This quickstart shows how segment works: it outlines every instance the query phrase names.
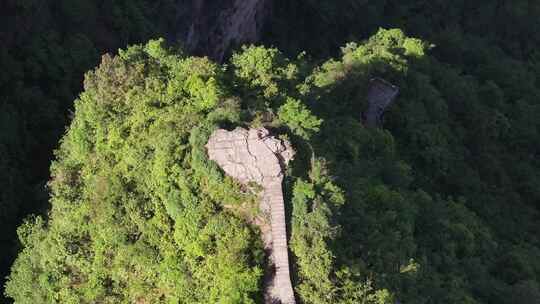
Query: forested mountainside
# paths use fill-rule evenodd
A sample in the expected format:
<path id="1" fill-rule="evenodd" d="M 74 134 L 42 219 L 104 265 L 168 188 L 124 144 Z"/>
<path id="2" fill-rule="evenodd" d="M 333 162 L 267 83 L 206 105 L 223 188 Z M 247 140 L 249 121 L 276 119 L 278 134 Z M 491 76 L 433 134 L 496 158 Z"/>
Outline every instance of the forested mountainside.
<path id="1" fill-rule="evenodd" d="M 224 50 L 226 65 L 190 55 L 212 55 L 208 42 L 224 36 L 199 33 L 205 44 L 199 48 L 188 45 L 189 28 L 208 29 L 207 25 L 190 21 L 195 12 L 208 16 L 232 16 L 217 12 L 237 7 L 236 0 L 229 7 L 198 1 L 6 1 L 0 4 L 1 125 L 0 140 L 0 216 L 3 276 L 8 275 L 5 303 L 231 303 L 262 302 L 262 272 L 266 264 L 258 231 L 248 218 L 257 211 L 256 188 L 239 185 L 208 160 L 203 147 L 214 128 L 263 127 L 291 141 L 297 153 L 284 181 L 285 203 L 288 215 L 293 286 L 299 303 L 540 303 L 540 217 L 540 134 L 540 52 L 540 4 L 529 1 L 378 1 L 275 1 L 256 6 L 256 32 L 266 23 L 257 43 L 267 46 Z M 367 87 L 372 77 L 383 78 L 401 88 L 398 98 L 388 109 L 381 129 L 363 127 L 361 117 L 367 106 Z M 171 48 L 162 40 L 145 41 L 160 36 L 170 41 Z M 48 169 L 56 147 L 50 182 Z M 60 145 L 57 141 L 69 125 Z"/>
<path id="2" fill-rule="evenodd" d="M 84 73 L 98 64 L 102 54 L 114 51 L 129 44 L 144 42 L 153 37 L 165 37 L 170 41 L 184 45 L 186 49 L 198 54 L 209 53 L 213 58 L 222 57 L 233 38 L 254 40 L 260 31 L 263 23 L 245 24 L 252 20 L 256 21 L 265 16 L 260 11 L 267 11 L 264 1 L 253 1 L 254 5 L 237 13 L 240 3 L 217 5 L 208 1 L 191 0 L 171 1 L 150 1 L 142 0 L 112 1 L 90 0 L 79 1 L 65 0 L 60 1 L 38 0 L 7 0 L 0 3 L 0 66 L 3 72 L 0 78 L 0 169 L 3 173 L 0 178 L 0 227 L 3 232 L 0 238 L 0 247 L 5 249 L 0 261 L 0 283 L 6 275 L 18 250 L 16 228 L 24 217 L 32 213 L 45 213 L 49 207 L 46 183 L 49 178 L 49 168 L 53 152 L 58 146 L 58 140 L 69 122 L 74 100 L 81 89 Z M 227 19 L 236 19 L 234 32 L 223 38 L 223 33 L 229 31 Z M 219 19 L 219 24 L 212 24 Z"/>
<path id="3" fill-rule="evenodd" d="M 16 235 L 16 228 L 24 217 L 31 213 L 46 213 L 49 206 L 46 186 L 53 150 L 57 148 L 59 139 L 70 120 L 69 114 L 73 107 L 73 102 L 81 88 L 84 73 L 98 63 L 102 53 L 114 51 L 121 46 L 147 40 L 156 35 L 163 35 L 163 28 L 169 28 L 175 24 L 167 22 L 166 14 L 172 12 L 165 3 L 149 5 L 143 1 L 31 1 L 7 0 L 0 3 L 0 65 L 2 72 L 0 78 L 0 172 L 0 226 L 2 230 L 0 245 L 3 250 L 0 260 L 0 278 L 7 276 L 15 255 L 20 249 Z"/>

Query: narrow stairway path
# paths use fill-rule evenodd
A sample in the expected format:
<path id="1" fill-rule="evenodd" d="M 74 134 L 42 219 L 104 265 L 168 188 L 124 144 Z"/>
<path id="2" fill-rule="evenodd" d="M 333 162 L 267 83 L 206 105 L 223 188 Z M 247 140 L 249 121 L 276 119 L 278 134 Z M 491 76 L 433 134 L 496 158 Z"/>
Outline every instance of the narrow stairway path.
<path id="1" fill-rule="evenodd" d="M 219 129 L 212 134 L 206 146 L 208 151 L 209 158 L 214 161 L 230 176 L 244 184 L 255 182 L 264 187 L 260 203 L 260 208 L 263 213 L 268 213 L 270 218 L 270 224 L 263 222 L 259 223 L 265 248 L 270 254 L 267 273 L 267 277 L 265 281 L 265 304 L 294 304 L 295 300 L 290 275 L 287 240 L 285 209 L 282 187 L 284 166 L 293 158 L 294 152 L 290 144 L 269 135 L 269 131 L 263 128 L 246 130 L 241 127 L 231 131 Z"/>

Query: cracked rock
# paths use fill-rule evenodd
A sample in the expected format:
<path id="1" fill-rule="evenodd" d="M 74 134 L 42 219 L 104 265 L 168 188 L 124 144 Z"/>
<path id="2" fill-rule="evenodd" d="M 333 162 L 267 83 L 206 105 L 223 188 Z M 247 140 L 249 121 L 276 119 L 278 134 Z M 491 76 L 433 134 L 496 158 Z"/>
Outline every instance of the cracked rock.
<path id="1" fill-rule="evenodd" d="M 265 282 L 265 303 L 295 304 L 294 294 L 290 278 L 284 203 L 282 188 L 283 172 L 287 163 L 293 159 L 294 151 L 288 142 L 276 138 L 270 135 L 266 128 L 250 129 L 237 128 L 232 131 L 221 129 L 216 130 L 211 136 L 206 146 L 208 151 L 209 158 L 214 161 L 223 169 L 225 173 L 243 184 L 254 182 L 262 186 L 263 191 L 260 203 L 261 212 L 270 214 L 270 225 L 260 223 L 265 249 L 270 252 L 270 261 Z"/>

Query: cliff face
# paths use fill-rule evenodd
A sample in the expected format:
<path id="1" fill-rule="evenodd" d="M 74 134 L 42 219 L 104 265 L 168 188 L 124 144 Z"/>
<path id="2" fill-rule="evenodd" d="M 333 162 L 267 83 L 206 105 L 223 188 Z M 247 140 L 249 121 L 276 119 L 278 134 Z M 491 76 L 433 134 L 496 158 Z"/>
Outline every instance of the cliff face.
<path id="1" fill-rule="evenodd" d="M 229 48 L 235 45 L 256 42 L 259 38 L 263 24 L 270 14 L 270 8 L 271 0 L 225 0 L 221 1 L 205 0 L 180 0 L 178 6 L 176 39 L 183 42 L 188 51 L 196 55 L 205 55 L 221 63 Z"/>
<path id="2" fill-rule="evenodd" d="M 382 124 L 382 119 L 384 112 L 389 105 L 394 101 L 397 96 L 399 92 L 399 88 L 393 85 L 382 79 L 378 78 L 373 78 L 370 82 L 368 90 L 368 95 L 367 97 L 369 104 L 368 110 L 363 113 L 365 125 L 369 127 L 380 127 Z"/>

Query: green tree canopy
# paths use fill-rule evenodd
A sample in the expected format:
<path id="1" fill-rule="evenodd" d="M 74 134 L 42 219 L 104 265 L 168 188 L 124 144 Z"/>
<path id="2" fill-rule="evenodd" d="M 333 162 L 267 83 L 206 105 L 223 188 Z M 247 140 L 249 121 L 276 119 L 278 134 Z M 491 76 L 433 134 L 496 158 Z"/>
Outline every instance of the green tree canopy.
<path id="1" fill-rule="evenodd" d="M 229 65 L 222 65 L 167 47 L 162 39 L 120 50 L 117 56 L 104 55 L 101 65 L 85 75 L 85 88 L 76 101 L 74 116 L 57 152 L 50 183 L 52 208 L 47 217 L 30 217 L 18 230 L 23 248 L 13 267 L 5 292 L 18 303 L 258 303 L 262 301 L 262 277 L 266 264 L 259 233 L 246 214 L 257 209 L 256 189 L 240 186 L 208 160 L 204 146 L 213 129 L 266 126 L 277 136 L 290 138 L 297 156 L 286 172 L 284 187 L 290 225 L 293 283 L 299 303 L 496 303 L 514 303 L 528 297 L 536 301 L 540 274 L 537 211 L 539 165 L 532 160 L 537 153 L 538 120 L 537 80 L 528 67 L 509 59 L 500 63 L 517 71 L 512 77 L 503 77 L 501 65 L 479 64 L 474 75 L 432 57 L 432 44 L 405 35 L 400 29 L 380 30 L 368 40 L 343 46 L 341 57 L 317 64 L 304 57 L 289 59 L 276 49 L 249 45 L 233 55 Z M 400 95 L 385 115 L 384 129 L 364 128 L 361 117 L 367 106 L 367 85 L 372 77 L 382 77 L 400 87 Z"/>

